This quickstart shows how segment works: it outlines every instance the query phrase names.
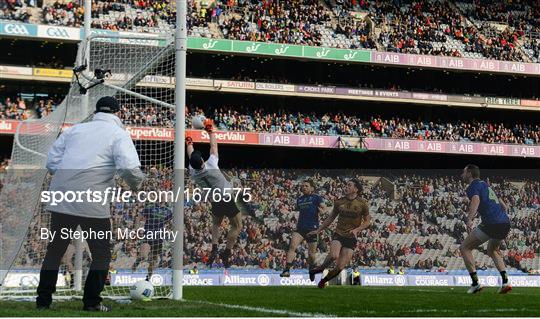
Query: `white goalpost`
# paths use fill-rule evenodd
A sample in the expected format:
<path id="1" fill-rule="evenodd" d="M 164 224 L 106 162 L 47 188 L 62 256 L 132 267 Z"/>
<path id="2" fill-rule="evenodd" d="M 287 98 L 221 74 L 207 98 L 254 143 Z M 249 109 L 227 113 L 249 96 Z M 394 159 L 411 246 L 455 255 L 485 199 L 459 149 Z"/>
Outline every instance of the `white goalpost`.
<path id="1" fill-rule="evenodd" d="M 50 214 L 44 210 L 39 200 L 41 190 L 46 189 L 50 178 L 45 169 L 46 154 L 64 127 L 91 119 L 97 99 L 108 95 L 115 96 L 120 102 L 125 126 L 175 130 L 174 140 L 136 139 L 135 143 L 147 180 L 143 183 L 142 190 L 184 189 L 184 181 L 187 29 L 186 24 L 187 0 L 175 0 L 177 23 L 175 35 L 127 35 L 93 34 L 90 28 L 91 0 L 85 0 L 85 39 L 79 46 L 76 62 L 78 79 L 73 79 L 69 93 L 53 113 L 42 119 L 24 122 L 18 127 L 12 154 L 12 165 L 6 176 L 0 197 L 0 299 L 33 298 L 39 277 L 39 271 L 46 249 L 46 242 L 39 239 L 38 229 L 49 226 Z M 136 281 L 147 279 L 154 285 L 156 298 L 182 299 L 183 265 L 184 205 L 183 191 L 179 191 L 178 199 L 173 203 L 162 203 L 150 206 L 144 203 L 130 203 L 112 204 L 112 228 L 163 227 L 177 233 L 176 240 L 132 242 L 115 238 L 113 245 L 110 279 L 103 293 L 106 298 L 129 298 L 129 289 Z M 63 258 L 55 298 L 75 298 L 80 297 L 91 256 L 85 243 L 74 240 Z M 163 217 L 145 215 L 148 209 L 157 209 Z M 81 87 L 93 86 L 86 93 L 82 94 Z"/>

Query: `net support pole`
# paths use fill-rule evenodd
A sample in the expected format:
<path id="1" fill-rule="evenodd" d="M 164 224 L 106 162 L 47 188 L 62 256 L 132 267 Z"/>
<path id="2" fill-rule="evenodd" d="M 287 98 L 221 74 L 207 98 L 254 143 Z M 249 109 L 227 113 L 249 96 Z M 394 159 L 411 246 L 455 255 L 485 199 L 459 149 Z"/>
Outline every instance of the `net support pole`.
<path id="1" fill-rule="evenodd" d="M 174 205 L 173 229 L 177 234 L 177 238 L 174 243 L 173 258 L 173 292 L 172 296 L 174 300 L 181 300 L 183 297 L 183 254 L 184 222 L 184 178 L 185 156 L 185 120 L 186 90 L 186 63 L 187 41 L 187 0 L 176 0 L 176 19 L 175 42 L 175 102 L 176 112 L 174 148 L 174 188 L 180 195 Z"/>
<path id="2" fill-rule="evenodd" d="M 83 260 L 83 246 L 81 240 L 74 240 L 75 258 L 74 262 L 73 287 L 74 291 L 82 291 L 82 283 L 83 273 L 82 269 L 83 265 L 82 258 Z M 84 0 L 84 40 L 81 45 L 85 48 L 84 53 L 82 57 L 83 61 L 78 61 L 79 65 L 87 63 L 89 58 L 90 52 L 88 48 L 88 37 L 90 36 L 91 16 L 91 8 L 92 0 Z M 82 114 L 89 114 L 89 95 L 88 93 L 81 96 L 81 110 L 80 110 Z"/>

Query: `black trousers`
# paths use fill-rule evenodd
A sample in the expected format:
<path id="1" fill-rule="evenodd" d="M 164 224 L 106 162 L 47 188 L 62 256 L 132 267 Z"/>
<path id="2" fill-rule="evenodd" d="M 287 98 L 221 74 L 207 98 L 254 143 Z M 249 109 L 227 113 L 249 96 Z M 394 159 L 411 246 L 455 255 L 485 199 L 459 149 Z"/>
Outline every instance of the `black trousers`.
<path id="1" fill-rule="evenodd" d="M 50 241 L 47 247 L 47 251 L 43 262 L 40 274 L 40 281 L 37 290 L 37 295 L 36 302 L 38 306 L 49 306 L 52 302 L 52 295 L 56 290 L 56 285 L 60 264 L 66 250 L 71 241 L 69 238 L 61 239 L 61 230 L 64 229 L 64 232 L 71 230 L 76 231 L 79 225 L 84 232 L 90 230 L 98 232 L 111 230 L 111 223 L 109 218 L 93 218 L 81 217 L 53 212 L 51 214 L 51 224 L 49 230 L 56 233 L 54 240 Z M 92 261 L 88 275 L 85 283 L 83 299 L 84 307 L 90 307 L 99 304 L 103 299 L 99 296 L 103 290 L 108 273 L 111 259 L 111 247 L 110 238 L 98 239 L 86 239 L 92 256 Z"/>

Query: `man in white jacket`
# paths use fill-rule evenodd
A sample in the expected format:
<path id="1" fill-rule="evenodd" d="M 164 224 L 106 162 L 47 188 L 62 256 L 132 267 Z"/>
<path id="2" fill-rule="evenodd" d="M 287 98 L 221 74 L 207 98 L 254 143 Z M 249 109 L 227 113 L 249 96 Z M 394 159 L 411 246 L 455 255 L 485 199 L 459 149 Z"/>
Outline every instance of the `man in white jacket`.
<path id="1" fill-rule="evenodd" d="M 120 109 L 118 101 L 113 97 L 108 96 L 100 99 L 96 105 L 96 112 L 92 121 L 75 125 L 62 133 L 49 150 L 46 167 L 53 176 L 50 185 L 50 191 L 65 192 L 88 191 L 104 193 L 108 187 L 114 187 L 114 177 L 117 173 L 132 189 L 137 189 L 144 179 L 139 158 L 132 140 L 116 114 Z M 48 309 L 52 302 L 52 295 L 56 290 L 56 284 L 61 260 L 71 240 L 60 236 L 61 231 L 76 231 L 79 225 L 82 231 L 111 232 L 110 211 L 110 203 L 88 201 L 84 195 L 82 202 L 63 201 L 53 205 L 49 203 L 47 208 L 51 213 L 50 232 L 57 232 L 55 238 L 49 241 L 46 254 L 42 265 L 36 301 L 38 309 Z M 83 299 L 83 309 L 87 311 L 110 311 L 108 307 L 102 304 L 101 294 L 107 277 L 111 258 L 110 238 L 94 238 L 86 240 L 91 253 L 92 261 L 85 285 Z"/>

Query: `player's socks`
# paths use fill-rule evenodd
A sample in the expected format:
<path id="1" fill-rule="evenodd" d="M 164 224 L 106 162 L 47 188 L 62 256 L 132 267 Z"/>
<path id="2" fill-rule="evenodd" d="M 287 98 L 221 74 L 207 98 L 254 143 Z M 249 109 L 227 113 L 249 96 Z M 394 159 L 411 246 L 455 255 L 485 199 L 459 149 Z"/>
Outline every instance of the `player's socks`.
<path id="1" fill-rule="evenodd" d="M 290 277 L 290 270 L 292 267 L 292 263 L 287 263 L 283 271 L 280 275 L 280 277 Z"/>
<path id="2" fill-rule="evenodd" d="M 323 272 L 325 268 L 324 268 L 321 266 L 317 267 L 315 267 L 309 270 L 309 273 L 314 275 L 319 273 Z"/>
<path id="3" fill-rule="evenodd" d="M 478 286 L 478 277 L 477 272 L 474 272 L 470 273 L 470 276 L 472 280 L 472 286 Z"/>
<path id="4" fill-rule="evenodd" d="M 500 274 L 502 278 L 502 281 L 503 285 L 508 283 L 508 279 L 507 272 L 505 271 L 501 271 Z"/>
<path id="5" fill-rule="evenodd" d="M 335 268 L 331 270 L 327 273 L 327 275 L 321 280 L 327 282 L 328 282 L 335 277 L 338 276 L 341 271 L 341 269 L 337 269 Z"/>
<path id="6" fill-rule="evenodd" d="M 314 275 L 323 272 L 333 261 L 334 260 L 330 258 L 326 258 L 324 262 L 320 266 L 316 267 L 313 267 L 309 272 Z"/>

